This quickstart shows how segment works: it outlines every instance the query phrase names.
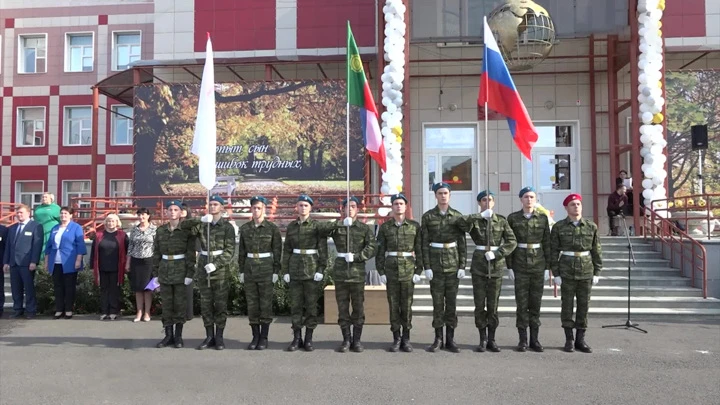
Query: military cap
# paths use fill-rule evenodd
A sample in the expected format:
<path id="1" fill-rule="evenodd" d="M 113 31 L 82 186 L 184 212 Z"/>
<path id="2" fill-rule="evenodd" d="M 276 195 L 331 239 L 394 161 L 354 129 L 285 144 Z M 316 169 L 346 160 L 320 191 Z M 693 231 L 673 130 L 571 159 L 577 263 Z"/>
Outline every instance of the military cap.
<path id="1" fill-rule="evenodd" d="M 209 200 L 210 201 L 214 201 L 220 203 L 221 205 L 225 205 L 226 203 L 226 202 L 223 198 L 216 194 L 212 196 L 211 196 Z"/>
<path id="2" fill-rule="evenodd" d="M 184 204 L 179 200 L 170 200 L 165 204 L 165 208 L 167 209 L 171 206 L 174 205 L 178 207 L 178 208 L 182 208 L 182 204 Z"/>
<path id="3" fill-rule="evenodd" d="M 487 191 L 489 190 L 482 190 L 477 196 L 477 201 L 481 201 L 481 200 L 489 195 L 489 196 L 494 198 L 494 193 L 490 192 Z"/>
<path id="4" fill-rule="evenodd" d="M 349 199 L 349 201 L 353 202 L 353 201 L 358 205 L 360 205 L 360 202 L 357 197 L 353 196 L 352 195 Z M 347 197 L 346 199 L 343 200 L 342 206 L 344 207 L 347 205 L 348 201 Z"/>
<path id="5" fill-rule="evenodd" d="M 394 203 L 395 200 L 400 199 L 404 200 L 407 205 L 408 201 L 406 197 L 402 193 L 398 193 L 391 196 L 391 204 Z"/>
<path id="6" fill-rule="evenodd" d="M 564 199 L 563 204 L 563 206 L 567 206 L 571 201 L 576 201 L 574 200 L 582 201 L 582 196 L 579 194 L 574 193 L 569 195 Z"/>
<path id="7" fill-rule="evenodd" d="M 310 205 L 314 205 L 314 202 L 312 198 L 305 194 L 303 194 L 299 196 L 297 200 L 299 202 L 306 202 L 310 204 Z"/>
<path id="8" fill-rule="evenodd" d="M 526 193 L 531 192 L 535 193 L 536 191 L 534 187 L 530 186 L 526 186 L 519 191 L 519 198 L 522 198 Z"/>
<path id="9" fill-rule="evenodd" d="M 268 201 L 265 197 L 261 196 L 253 196 L 250 200 L 250 204 L 251 206 L 258 202 L 260 202 L 264 204 L 264 205 L 268 205 Z"/>
<path id="10" fill-rule="evenodd" d="M 432 191 L 435 192 L 442 188 L 446 188 L 449 191 L 451 191 L 451 189 L 450 185 L 444 182 L 438 182 L 440 183 L 435 183 L 432 187 Z"/>

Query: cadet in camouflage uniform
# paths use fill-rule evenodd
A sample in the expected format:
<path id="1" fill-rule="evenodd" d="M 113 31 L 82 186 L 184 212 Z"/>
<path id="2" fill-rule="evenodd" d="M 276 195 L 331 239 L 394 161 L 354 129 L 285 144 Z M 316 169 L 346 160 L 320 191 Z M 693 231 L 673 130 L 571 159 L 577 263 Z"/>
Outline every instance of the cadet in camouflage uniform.
<path id="1" fill-rule="evenodd" d="M 549 280 L 550 246 L 550 230 L 548 217 L 535 210 L 536 198 L 535 188 L 525 186 L 519 193 L 523 209 L 509 215 L 507 220 L 518 242 L 517 248 L 506 259 L 510 279 L 514 280 L 516 307 L 516 325 L 519 335 L 518 351 L 525 352 L 528 346 L 527 329 L 530 326 L 530 348 L 540 353 L 544 350 L 538 339 L 540 323 L 540 312 L 545 281 Z"/>
<path id="2" fill-rule="evenodd" d="M 482 213 L 466 216 L 457 221 L 462 230 L 469 233 L 476 246 L 472 259 L 471 270 L 475 311 L 475 323 L 480 335 L 480 342 L 475 351 L 484 352 L 487 344 L 487 350 L 494 352 L 500 351 L 495 341 L 495 333 L 499 323 L 497 312 L 502 283 L 503 272 L 506 267 L 505 258 L 512 253 L 516 246 L 516 239 L 507 221 L 504 217 L 493 212 L 494 202 L 494 193 L 482 190 L 476 197 Z M 491 237 L 489 242 L 487 236 L 488 220 L 490 220 Z"/>
<path id="3" fill-rule="evenodd" d="M 230 266 L 235 246 L 235 230 L 228 220 L 221 217 L 225 200 L 214 194 L 209 201 L 209 213 L 202 217 L 200 221 L 196 219 L 189 219 L 181 223 L 181 228 L 188 229 L 200 240 L 201 249 L 197 268 L 196 277 L 201 296 L 201 313 L 206 331 L 206 338 L 196 349 L 201 350 L 212 347 L 222 351 L 225 347 L 223 334 L 227 317 L 228 281 L 230 274 Z M 210 236 L 208 244 L 208 226 L 210 230 Z"/>
<path id="4" fill-rule="evenodd" d="M 393 343 L 389 349 L 390 353 L 400 350 L 410 353 L 413 349 L 410 343 L 410 331 L 412 327 L 412 309 L 414 285 L 420 282 L 420 274 L 422 270 L 421 226 L 418 222 L 405 218 L 405 213 L 407 206 L 407 198 L 402 194 L 391 195 L 392 211 L 392 218 L 387 220 L 380 226 L 377 237 L 377 255 L 375 260 L 377 269 L 382 282 L 386 284 L 389 309 L 391 330 L 393 334 Z"/>
<path id="5" fill-rule="evenodd" d="M 289 284 L 289 291 L 291 306 L 292 328 L 295 337 L 286 350 L 295 351 L 302 346 L 307 351 L 313 351 L 312 339 L 313 331 L 318 323 L 318 312 L 317 303 L 321 289 L 328 258 L 327 237 L 336 224 L 328 222 L 319 222 L 310 218 L 310 213 L 313 203 L 313 199 L 306 195 L 299 195 L 296 205 L 298 219 L 290 223 L 287 228 L 283 249 L 281 273 L 285 282 Z M 306 327 L 305 341 L 302 338 L 302 326 Z"/>
<path id="6" fill-rule="evenodd" d="M 272 312 L 274 285 L 278 280 L 278 274 L 281 267 L 282 239 L 279 227 L 265 218 L 265 212 L 268 200 L 261 196 L 255 196 L 250 199 L 252 219 L 241 226 L 238 253 L 239 273 L 240 283 L 244 283 L 247 303 L 248 317 L 252 332 L 253 338 L 247 349 L 252 350 L 263 350 L 267 348 L 269 327 L 273 316 Z"/>
<path id="7" fill-rule="evenodd" d="M 166 212 L 169 222 L 157 228 L 153 251 L 153 271 L 158 279 L 163 307 L 162 314 L 162 321 L 165 332 L 165 338 L 155 346 L 161 348 L 172 345 L 177 348 L 182 348 L 184 344 L 182 337 L 183 326 L 186 321 L 186 286 L 192 284 L 195 262 L 194 240 L 189 231 L 179 228 L 180 210 L 180 201 L 174 200 L 166 203 Z"/>
<path id="8" fill-rule="evenodd" d="M 186 321 L 191 321 L 194 317 L 194 307 L 193 303 L 194 295 L 194 287 L 193 283 L 186 286 L 187 299 L 186 306 Z M 180 221 L 181 222 L 192 217 L 190 209 L 186 203 L 182 203 L 180 207 L 181 208 Z M 196 237 L 192 237 L 191 243 L 193 244 L 195 254 L 194 256 L 197 262 L 197 253 L 199 250 L 199 242 Z M 197 263 L 193 263 L 193 269 L 196 264 Z"/>
<path id="9" fill-rule="evenodd" d="M 342 223 L 337 223 L 331 234 L 337 251 L 337 255 L 333 268 L 333 279 L 335 283 L 335 293 L 338 309 L 338 323 L 341 329 L 343 340 L 337 351 L 346 353 L 349 348 L 355 352 L 362 352 L 364 349 L 361 343 L 362 331 L 365 319 L 364 310 L 364 293 L 366 269 L 366 261 L 374 257 L 376 249 L 375 239 L 372 231 L 369 226 L 364 223 L 356 221 L 356 217 L 358 210 L 359 200 L 354 196 L 343 202 L 343 207 L 349 214 Z M 350 311 L 350 305 L 352 305 L 352 315 Z M 348 245 L 348 230 L 349 234 L 349 248 Z M 350 328 L 352 324 L 352 335 Z"/>
<path id="10" fill-rule="evenodd" d="M 465 234 L 454 224 L 463 214 L 449 206 L 451 187 L 446 183 L 436 183 L 433 188 L 437 202 L 436 207 L 423 214 L 421 224 L 422 246 L 422 262 L 425 268 L 425 275 L 430 282 L 430 286 L 433 303 L 433 320 L 432 324 L 435 331 L 435 339 L 433 343 L 427 350 L 433 353 L 443 346 L 443 326 L 447 327 L 444 349 L 457 353 L 459 350 L 454 341 L 454 330 L 457 326 L 456 302 L 459 285 L 459 279 L 465 276 L 465 266 L 467 258 Z"/>
<path id="11" fill-rule="evenodd" d="M 578 194 L 570 194 L 563 203 L 568 214 L 567 218 L 556 223 L 552 229 L 550 239 L 550 267 L 555 277 L 555 283 L 561 287 L 561 322 L 565 332 L 566 340 L 564 348 L 566 352 L 573 352 L 573 327 L 577 332 L 574 343 L 574 348 L 585 353 L 592 353 L 591 349 L 586 343 L 584 339 L 587 326 L 587 314 L 589 306 L 592 286 L 598 283 L 599 275 L 602 270 L 602 254 L 597 225 L 589 220 L 582 218 L 582 197 Z M 574 299 L 578 300 L 575 321 L 573 321 L 573 309 Z"/>

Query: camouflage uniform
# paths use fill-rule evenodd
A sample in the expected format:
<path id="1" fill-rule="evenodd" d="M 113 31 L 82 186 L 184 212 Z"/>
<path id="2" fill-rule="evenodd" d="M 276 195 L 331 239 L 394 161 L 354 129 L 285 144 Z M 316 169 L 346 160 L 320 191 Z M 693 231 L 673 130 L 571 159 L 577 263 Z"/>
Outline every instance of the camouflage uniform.
<path id="1" fill-rule="evenodd" d="M 162 302 L 162 322 L 164 327 L 186 323 L 186 295 L 185 278 L 193 278 L 195 262 L 194 240 L 188 230 L 179 228 L 171 229 L 169 224 L 165 224 L 157 228 L 153 250 L 153 262 L 154 276 L 158 277 Z M 185 256 L 179 259 L 180 254 Z"/>
<path id="2" fill-rule="evenodd" d="M 240 226 L 240 240 L 238 250 L 238 257 L 239 271 L 245 275 L 245 291 L 247 303 L 248 315 L 250 325 L 267 324 L 272 323 L 272 306 L 274 287 L 271 275 L 279 273 L 281 266 L 282 240 L 279 228 L 272 222 L 265 220 L 258 226 L 252 220 Z M 258 258 L 248 257 L 264 253 L 271 253 L 271 257 Z"/>

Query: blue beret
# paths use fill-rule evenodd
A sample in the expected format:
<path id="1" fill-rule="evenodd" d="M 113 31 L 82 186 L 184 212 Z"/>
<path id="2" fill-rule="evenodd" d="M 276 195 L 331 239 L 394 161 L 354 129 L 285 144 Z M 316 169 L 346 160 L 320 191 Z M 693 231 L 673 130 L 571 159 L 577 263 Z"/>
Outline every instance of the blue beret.
<path id="1" fill-rule="evenodd" d="M 349 201 L 353 202 L 353 201 L 358 205 L 360 205 L 360 203 L 359 199 L 354 196 L 351 196 L 349 200 Z M 342 205 L 343 207 L 347 205 L 348 201 L 347 197 L 345 200 L 344 198 Z"/>
<path id="2" fill-rule="evenodd" d="M 171 200 L 166 203 L 165 206 L 166 209 L 173 205 L 177 206 L 179 208 L 183 207 L 182 206 L 182 202 L 179 200 Z"/>
<path id="3" fill-rule="evenodd" d="M 310 204 L 310 205 L 314 205 L 314 202 L 312 198 L 307 195 L 303 194 L 299 196 L 297 201 L 300 202 L 306 202 Z"/>
<path id="4" fill-rule="evenodd" d="M 268 201 L 265 197 L 261 196 L 253 196 L 250 200 L 250 205 L 254 205 L 256 202 L 260 202 L 264 204 L 264 205 L 268 205 Z"/>
<path id="5" fill-rule="evenodd" d="M 399 194 L 395 194 L 391 196 L 391 204 L 394 203 L 395 200 L 400 199 L 404 200 L 407 205 L 408 201 L 404 194 L 400 193 Z"/>
<path id="6" fill-rule="evenodd" d="M 226 203 L 226 202 L 223 198 L 216 194 L 210 197 L 209 201 L 214 201 L 220 203 L 221 205 L 225 205 Z"/>
<path id="7" fill-rule="evenodd" d="M 494 193 L 490 192 L 486 191 L 488 190 L 482 190 L 477 196 L 477 201 L 480 201 L 488 195 L 494 198 Z"/>
<path id="8" fill-rule="evenodd" d="M 448 189 L 448 191 L 451 191 L 451 189 L 450 185 L 444 182 L 439 182 L 441 183 L 435 183 L 432 188 L 433 193 L 434 192 L 437 192 L 439 189 L 444 188 Z"/>
<path id="9" fill-rule="evenodd" d="M 530 186 L 526 186 L 519 191 L 519 198 L 522 198 L 526 193 L 531 192 L 536 193 L 536 191 L 534 187 Z"/>

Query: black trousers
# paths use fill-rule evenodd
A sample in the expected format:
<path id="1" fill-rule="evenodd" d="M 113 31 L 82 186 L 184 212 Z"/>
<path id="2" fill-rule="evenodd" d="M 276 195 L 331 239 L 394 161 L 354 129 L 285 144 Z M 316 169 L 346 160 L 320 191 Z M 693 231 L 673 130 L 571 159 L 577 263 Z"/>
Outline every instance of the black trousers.
<path id="1" fill-rule="evenodd" d="M 54 266 L 52 275 L 54 287 L 55 303 L 55 312 L 73 312 L 74 302 L 75 302 L 77 279 L 77 272 L 63 274 L 62 264 L 55 264 Z"/>
<path id="2" fill-rule="evenodd" d="M 108 315 L 115 314 L 115 315 L 119 314 L 119 307 L 120 287 L 118 284 L 118 271 L 110 272 L 99 271 L 100 285 L 101 307 L 102 314 Z"/>

